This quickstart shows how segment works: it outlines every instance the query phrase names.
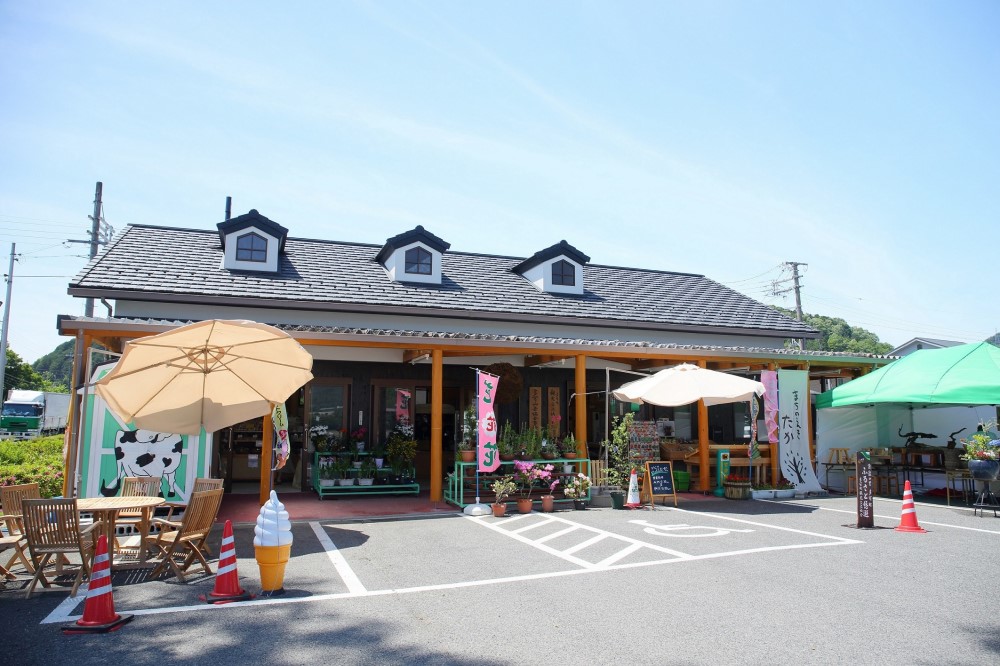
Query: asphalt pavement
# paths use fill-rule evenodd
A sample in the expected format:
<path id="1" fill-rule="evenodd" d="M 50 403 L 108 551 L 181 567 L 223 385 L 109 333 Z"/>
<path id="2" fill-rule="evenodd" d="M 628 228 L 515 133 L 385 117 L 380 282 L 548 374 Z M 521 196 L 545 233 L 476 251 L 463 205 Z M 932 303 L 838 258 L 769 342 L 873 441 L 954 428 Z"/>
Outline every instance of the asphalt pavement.
<path id="1" fill-rule="evenodd" d="M 968 508 L 917 504 L 917 520 L 926 533 L 899 533 L 901 501 L 875 499 L 876 529 L 857 529 L 853 497 L 781 501 L 702 501 L 630 511 L 596 508 L 494 518 L 455 514 L 352 521 L 295 522 L 292 558 L 286 570 L 284 594 L 216 607 L 197 599 L 214 589 L 214 576 L 195 575 L 184 585 L 171 578 L 148 580 L 148 571 L 117 571 L 112 578 L 116 612 L 135 615 L 121 630 L 108 634 L 64 635 L 60 627 L 73 625 L 83 611 L 84 596 L 70 600 L 64 587 L 24 600 L 19 580 L 0 589 L 0 617 L 7 653 L 18 664 L 200 663 L 227 664 L 694 664 L 953 664 L 1000 663 L 997 574 L 1000 569 L 1000 518 L 977 516 Z M 249 592 L 260 592 L 259 574 L 253 555 L 251 525 L 235 526 L 239 583 Z M 218 555 L 219 534 L 209 541 Z"/>

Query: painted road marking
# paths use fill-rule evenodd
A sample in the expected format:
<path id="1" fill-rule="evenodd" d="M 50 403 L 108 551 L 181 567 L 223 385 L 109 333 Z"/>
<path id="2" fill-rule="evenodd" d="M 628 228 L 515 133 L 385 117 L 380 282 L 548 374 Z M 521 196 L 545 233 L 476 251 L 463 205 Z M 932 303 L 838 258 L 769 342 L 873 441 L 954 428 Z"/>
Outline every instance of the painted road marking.
<path id="1" fill-rule="evenodd" d="M 309 524 L 340 577 L 351 593 L 363 593 L 367 590 L 336 546 L 322 527 L 319 522 L 310 522 Z"/>
<path id="2" fill-rule="evenodd" d="M 683 513 L 693 513 L 700 516 L 710 515 L 725 520 L 806 535 L 823 537 L 827 542 L 754 548 L 731 551 L 723 551 L 701 555 L 690 555 L 562 519 L 567 525 L 594 533 L 592 537 L 563 551 L 557 551 L 542 544 L 537 547 L 576 564 L 577 568 L 566 570 L 460 582 L 378 590 L 366 590 L 362 584 L 359 590 L 340 593 L 321 594 L 305 597 L 270 597 L 219 605 L 200 603 L 194 605 L 138 609 L 129 609 L 127 613 L 139 616 L 194 612 L 226 612 L 243 607 L 279 605 L 355 599 L 365 597 L 422 593 L 582 575 L 632 568 L 668 565 L 679 565 L 688 562 L 787 550 L 857 544 L 861 541 L 711 514 L 668 508 Z M 668 559 L 653 560 L 601 566 L 573 558 L 569 551 L 576 551 L 611 537 L 636 546 L 671 555 Z M 74 622 L 83 615 L 68 615 L 77 605 L 85 600 L 85 591 L 76 597 L 67 599 L 39 624 Z M 532 542 L 524 536 L 511 534 L 507 531 L 496 528 L 477 517 L 464 517 L 490 529 L 495 529 L 519 541 Z M 337 549 L 336 557 L 343 557 Z M 346 567 L 352 577 L 353 571 Z M 512 517 L 506 524 L 513 522 Z"/>
<path id="3" fill-rule="evenodd" d="M 679 538 L 699 538 L 721 536 L 727 535 L 734 532 L 739 533 L 750 533 L 754 531 L 750 529 L 730 529 L 696 525 L 680 524 L 660 526 L 661 525 L 653 525 L 644 520 L 633 520 L 629 523 L 648 526 L 643 529 L 644 533 L 660 536 Z M 681 534 L 677 532 L 690 530 L 707 530 L 707 533 L 691 534 Z"/>
<path id="4" fill-rule="evenodd" d="M 917 520 L 922 526 L 923 524 L 954 529 L 991 534 L 1000 534 L 1000 531 L 930 521 L 926 521 L 922 519 Z M 856 509 L 852 510 L 838 509 L 820 505 L 810 504 L 803 502 L 787 502 L 791 504 L 813 508 L 826 511 L 856 515 Z M 900 520 L 900 516 L 887 516 L 875 514 L 873 517 L 888 520 Z M 942 508 L 968 510 L 966 507 L 939 507 L 939 505 L 930 505 L 924 504 L 917 506 L 928 507 L 937 507 Z M 901 504 L 902 501 L 883 498 L 879 500 L 893 502 Z"/>

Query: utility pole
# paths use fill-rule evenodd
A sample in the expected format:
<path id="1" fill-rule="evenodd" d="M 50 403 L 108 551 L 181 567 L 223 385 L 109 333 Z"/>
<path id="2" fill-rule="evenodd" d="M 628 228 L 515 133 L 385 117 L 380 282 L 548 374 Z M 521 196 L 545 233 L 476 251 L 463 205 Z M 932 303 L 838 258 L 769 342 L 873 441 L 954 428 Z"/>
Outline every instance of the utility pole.
<path id="1" fill-rule="evenodd" d="M 800 279 L 799 266 L 807 266 L 808 264 L 800 262 L 784 262 L 783 267 L 791 269 L 792 277 L 781 280 L 772 281 L 772 295 L 776 296 L 785 294 L 794 290 L 796 320 L 802 321 L 801 295 L 800 294 L 801 286 L 799 280 Z M 778 289 L 778 285 L 788 282 L 790 279 L 793 286 L 782 289 Z M 803 347 L 803 341 L 799 338 L 798 343 L 800 351 Z"/>
<path id="2" fill-rule="evenodd" d="M 0 331 L 0 400 L 6 397 L 3 390 L 5 378 L 7 345 L 10 314 L 10 306 L 12 294 L 12 288 L 15 256 L 16 243 L 12 243 L 11 248 L 9 268 L 7 275 L 7 279 L 6 294 L 4 302 L 4 315 L 2 327 Z"/>
<path id="3" fill-rule="evenodd" d="M 72 243 L 88 243 L 90 247 L 89 257 L 93 259 L 97 254 L 100 246 L 108 243 L 113 234 L 113 230 L 102 218 L 102 194 L 103 186 L 102 182 L 96 182 L 93 215 L 87 217 L 93 222 L 89 235 L 89 240 L 71 240 L 66 241 Z M 85 303 L 85 316 L 92 317 L 94 309 L 94 298 L 87 298 Z"/>

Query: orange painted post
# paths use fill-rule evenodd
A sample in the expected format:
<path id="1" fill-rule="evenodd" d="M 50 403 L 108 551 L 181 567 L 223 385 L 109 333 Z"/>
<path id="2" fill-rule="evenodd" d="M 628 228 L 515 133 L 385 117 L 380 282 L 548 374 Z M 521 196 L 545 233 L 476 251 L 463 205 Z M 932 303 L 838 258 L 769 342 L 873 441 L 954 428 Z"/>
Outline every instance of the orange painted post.
<path id="1" fill-rule="evenodd" d="M 697 404 L 698 428 L 699 460 L 699 486 L 703 493 L 709 492 L 710 474 L 710 457 L 708 427 L 708 410 L 703 400 L 699 400 Z M 696 362 L 700 368 L 707 368 L 707 362 L 703 360 Z"/>
<path id="2" fill-rule="evenodd" d="M 439 501 L 443 499 L 442 487 L 443 465 L 443 419 L 442 415 L 443 395 L 443 351 L 435 348 L 432 352 L 431 403 L 430 460 L 430 500 Z"/>
<path id="3" fill-rule="evenodd" d="M 586 355 L 580 354 L 575 357 L 575 395 L 574 399 L 575 413 L 575 436 L 577 443 L 579 457 L 585 459 L 589 458 L 587 443 L 586 400 Z"/>
<path id="4" fill-rule="evenodd" d="M 273 424 L 270 411 L 263 418 L 263 441 L 259 461 L 260 476 L 259 505 L 262 506 L 268 502 L 271 488 L 271 463 L 273 447 Z"/>

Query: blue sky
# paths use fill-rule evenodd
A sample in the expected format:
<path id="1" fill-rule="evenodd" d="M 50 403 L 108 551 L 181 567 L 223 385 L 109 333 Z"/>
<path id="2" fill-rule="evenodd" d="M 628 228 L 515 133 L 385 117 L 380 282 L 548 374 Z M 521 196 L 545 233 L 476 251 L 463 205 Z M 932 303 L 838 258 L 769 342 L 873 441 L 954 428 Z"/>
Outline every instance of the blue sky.
<path id="1" fill-rule="evenodd" d="M 992 2 L 627 2 L 406 2 L 21 3 L 0 1 L 0 253 L 5 274 L 11 242 L 18 243 L 8 342 L 29 362 L 57 346 L 56 314 L 82 314 L 83 303 L 66 295 L 67 282 L 85 263 L 86 246 L 60 241 L 86 238 L 96 180 L 104 183 L 105 219 L 117 229 L 136 223 L 215 229 L 230 195 L 236 215 L 254 207 L 298 236 L 375 243 L 420 224 L 452 244 L 452 250 L 527 256 L 564 238 L 599 263 L 704 274 L 765 302 L 794 307 L 793 299 L 768 295 L 784 261 L 804 262 L 803 310 L 843 318 L 897 345 L 917 335 L 974 342 L 999 330 L 996 230 L 1000 217 L 1000 3 Z"/>

